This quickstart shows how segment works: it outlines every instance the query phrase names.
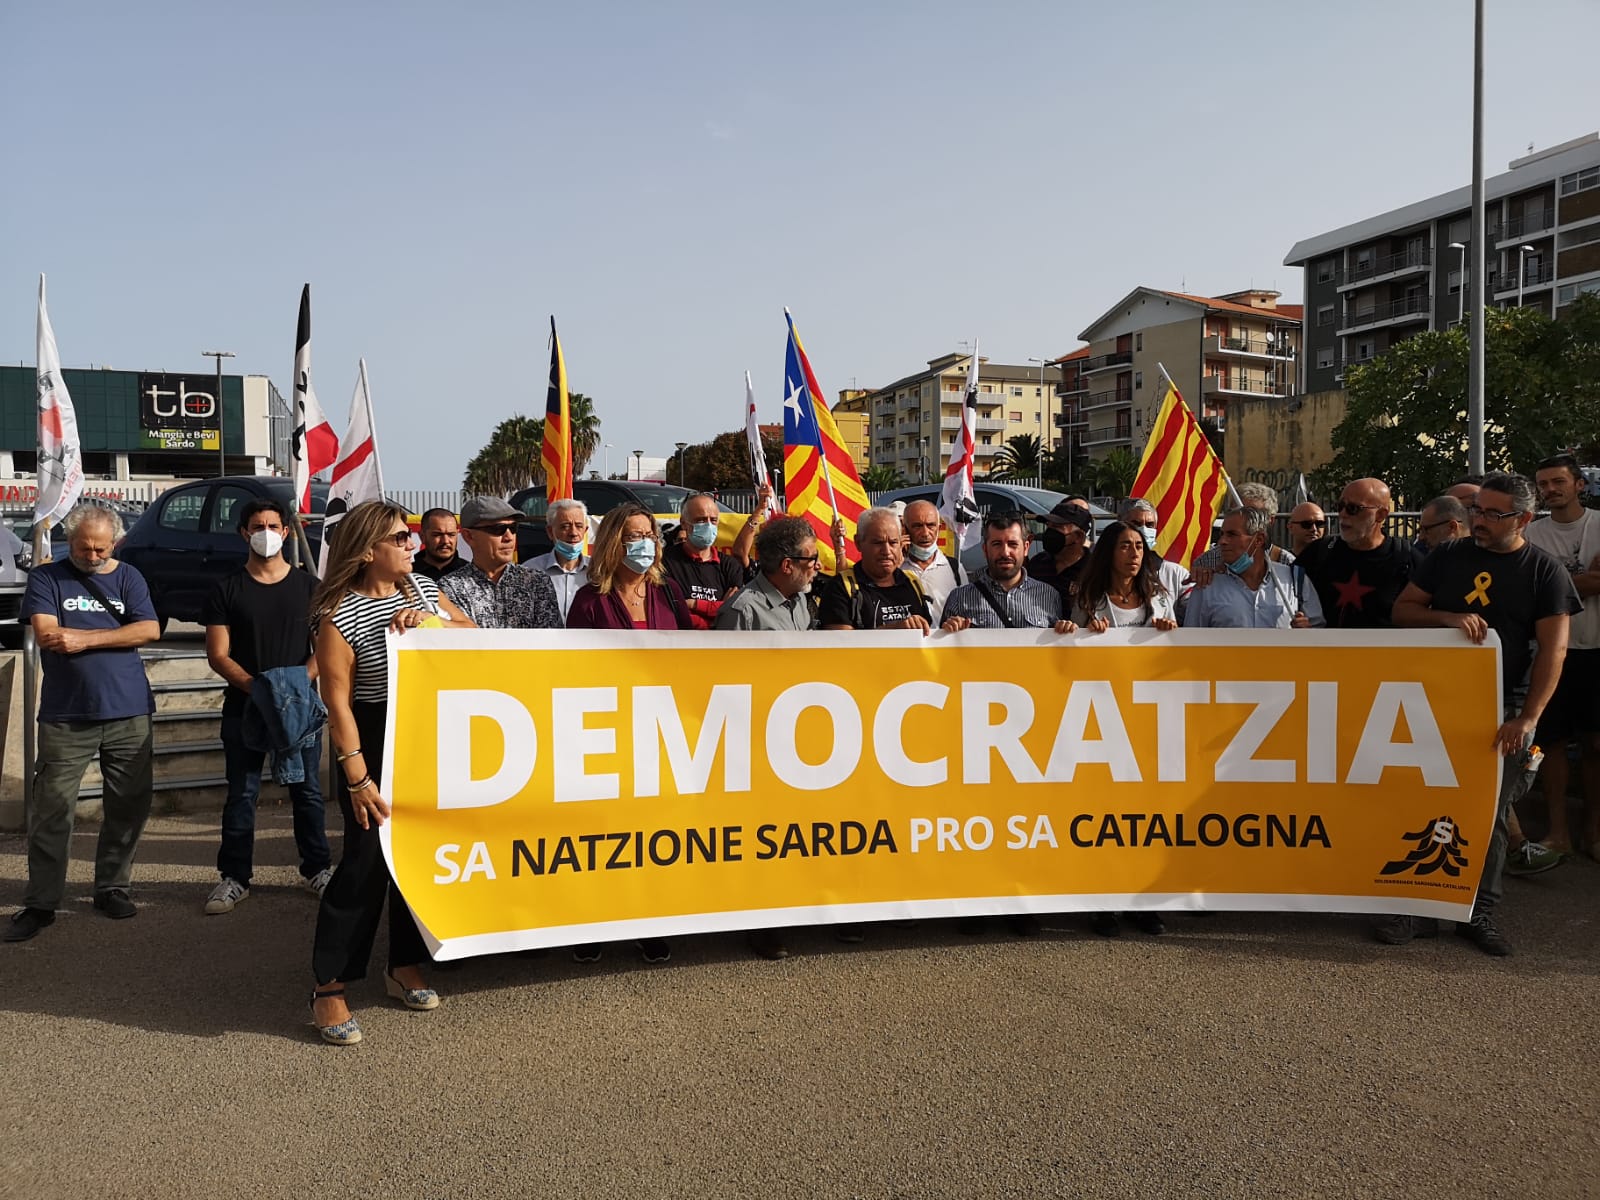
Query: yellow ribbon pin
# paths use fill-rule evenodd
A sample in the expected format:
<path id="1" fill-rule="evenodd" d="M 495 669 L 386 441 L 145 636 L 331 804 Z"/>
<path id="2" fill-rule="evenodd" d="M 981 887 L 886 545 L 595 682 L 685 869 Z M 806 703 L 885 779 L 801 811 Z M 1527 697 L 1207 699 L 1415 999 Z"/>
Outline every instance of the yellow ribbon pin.
<path id="1" fill-rule="evenodd" d="M 1487 590 L 1492 584 L 1492 575 L 1488 572 L 1481 572 L 1474 579 L 1474 590 L 1467 595 L 1465 602 L 1469 605 L 1473 603 L 1477 603 L 1485 607 L 1490 606 L 1490 599 Z"/>

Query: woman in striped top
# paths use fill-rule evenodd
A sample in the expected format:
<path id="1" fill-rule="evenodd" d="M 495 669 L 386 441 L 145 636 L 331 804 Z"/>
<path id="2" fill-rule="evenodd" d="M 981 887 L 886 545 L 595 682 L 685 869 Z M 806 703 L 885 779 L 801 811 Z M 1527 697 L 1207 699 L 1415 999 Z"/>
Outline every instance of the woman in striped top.
<path id="1" fill-rule="evenodd" d="M 465 628 L 472 624 L 438 589 L 434 580 L 411 574 L 411 534 L 403 508 L 376 500 L 356 506 L 342 519 L 330 547 L 327 571 L 312 600 L 317 669 L 335 755 L 336 792 L 345 826 L 342 858 L 321 899 L 312 960 L 317 984 L 312 1000 L 313 1018 L 325 1042 L 351 1045 L 362 1037 L 345 1001 L 345 983 L 364 978 L 386 897 L 389 905 L 389 966 L 385 973 L 387 991 L 410 1009 L 431 1009 L 438 1005 L 438 995 L 425 984 L 420 967 L 431 958 L 409 910 L 390 877 L 381 848 L 378 829 L 390 813 L 377 777 L 383 761 L 388 685 L 385 633 L 443 621 L 448 627 Z"/>

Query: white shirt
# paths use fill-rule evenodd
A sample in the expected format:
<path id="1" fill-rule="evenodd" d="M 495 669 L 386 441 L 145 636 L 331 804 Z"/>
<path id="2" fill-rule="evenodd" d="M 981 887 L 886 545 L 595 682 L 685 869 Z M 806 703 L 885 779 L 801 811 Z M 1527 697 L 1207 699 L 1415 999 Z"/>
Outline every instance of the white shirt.
<path id="1" fill-rule="evenodd" d="M 1566 523 L 1547 517 L 1532 522 L 1525 531 L 1526 540 L 1553 556 L 1573 574 L 1584 571 L 1600 552 L 1600 514 L 1586 508 L 1577 521 Z M 1581 597 L 1584 610 L 1571 618 L 1569 629 L 1569 649 L 1600 649 L 1600 596 Z"/>
<path id="2" fill-rule="evenodd" d="M 937 553 L 926 563 L 918 563 L 911 554 L 906 553 L 901 569 L 909 573 L 914 571 L 927 599 L 932 624 L 936 627 L 942 619 L 941 615 L 945 602 L 953 590 L 964 581 L 952 570 L 949 559 L 942 553 Z"/>
<path id="3" fill-rule="evenodd" d="M 588 583 L 589 556 L 585 555 L 578 560 L 578 565 L 570 571 L 562 569 L 553 550 L 529 560 L 525 565 L 530 569 L 541 571 L 549 577 L 556 594 L 563 626 L 567 619 L 571 604 L 578 590 Z"/>

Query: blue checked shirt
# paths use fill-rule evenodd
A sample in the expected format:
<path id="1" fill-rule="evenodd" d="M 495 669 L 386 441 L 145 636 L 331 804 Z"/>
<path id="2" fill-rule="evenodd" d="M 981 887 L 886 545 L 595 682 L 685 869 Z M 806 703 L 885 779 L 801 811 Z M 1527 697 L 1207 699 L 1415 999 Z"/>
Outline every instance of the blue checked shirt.
<path id="1" fill-rule="evenodd" d="M 1055 587 L 1024 575 L 1020 584 L 1008 591 L 993 582 L 986 570 L 967 584 L 953 590 L 945 601 L 941 620 L 957 617 L 967 618 L 975 628 L 1051 628 L 1062 618 L 1061 599 Z M 1009 626 L 1003 622 L 993 606 L 985 598 L 991 595 L 1007 614 Z"/>

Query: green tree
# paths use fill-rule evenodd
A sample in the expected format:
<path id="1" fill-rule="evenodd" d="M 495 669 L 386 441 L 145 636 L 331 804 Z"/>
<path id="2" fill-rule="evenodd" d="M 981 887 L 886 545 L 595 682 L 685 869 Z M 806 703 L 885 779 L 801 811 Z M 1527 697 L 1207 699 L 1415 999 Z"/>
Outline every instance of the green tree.
<path id="1" fill-rule="evenodd" d="M 506 496 L 517 490 L 543 481 L 544 475 L 540 459 L 542 449 L 543 419 L 517 415 L 505 419 L 494 430 L 487 444 L 470 460 L 464 473 L 462 487 L 466 493 Z"/>
<path id="2" fill-rule="evenodd" d="M 1024 476 L 1035 476 L 1041 473 L 1042 462 L 1040 438 L 1034 434 L 1018 434 L 1009 438 L 1001 449 L 995 455 L 989 478 Z"/>
<path id="3" fill-rule="evenodd" d="M 1117 446 L 1099 460 L 1092 460 L 1085 466 L 1085 477 L 1096 494 L 1121 499 L 1130 496 L 1140 461 L 1130 448 Z"/>
<path id="4" fill-rule="evenodd" d="M 682 453 L 682 476 L 687 486 L 695 490 L 750 490 L 752 482 L 746 430 L 740 429 L 719 434 L 708 442 L 686 446 Z M 782 439 L 763 435 L 762 447 L 769 474 L 777 487 L 782 463 Z M 675 453 L 668 461 L 667 482 L 676 484 L 679 479 L 679 454 Z"/>
<path id="5" fill-rule="evenodd" d="M 1411 508 L 1425 503 L 1467 470 L 1468 438 L 1466 407 L 1469 344 L 1465 326 L 1449 331 L 1430 331 L 1413 336 L 1347 376 L 1348 409 L 1333 435 L 1334 460 L 1315 473 L 1314 486 L 1323 494 L 1336 495 L 1351 478 L 1378 476 Z M 1538 461 L 1564 447 L 1590 447 L 1600 426 L 1600 297 L 1581 296 L 1554 322 L 1533 307 L 1485 312 L 1485 464 L 1488 469 L 1531 472 Z"/>
<path id="6" fill-rule="evenodd" d="M 592 399 L 585 394 L 569 391 L 569 420 L 572 432 L 573 462 L 574 479 L 581 478 L 601 443 L 601 420 L 595 412 Z"/>
<path id="7" fill-rule="evenodd" d="M 1067 444 L 1063 441 L 1051 449 L 1044 457 L 1041 473 L 1044 487 L 1068 493 L 1081 492 L 1092 489 L 1092 482 L 1087 475 L 1088 457 L 1080 444 L 1072 448 L 1070 462 Z"/>
<path id="8" fill-rule="evenodd" d="M 862 487 L 869 492 L 886 492 L 907 486 L 907 479 L 897 470 L 888 464 L 873 464 L 861 476 Z"/>

